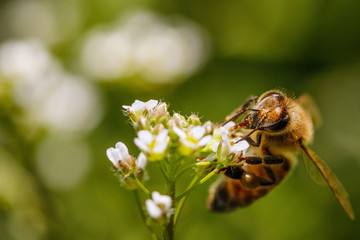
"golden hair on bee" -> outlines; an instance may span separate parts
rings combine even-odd
[[[308,95],[303,95],[296,99],[279,90],[270,90],[258,97],[252,97],[225,119],[224,125],[231,121],[235,121],[246,115],[231,130],[234,134],[240,132],[244,134],[241,140],[246,140],[250,146],[245,153],[240,156],[236,164],[227,167],[223,169],[225,177],[221,178],[211,187],[208,202],[208,209],[215,211],[227,211],[246,206],[265,195],[282,181],[296,164],[297,160],[296,156],[299,151],[303,152],[306,158],[304,158],[309,174],[321,175],[333,192],[335,196],[350,218],[354,220],[354,214],[346,191],[335,175],[325,163],[313,152],[307,146],[313,139],[314,126],[319,118],[317,109]],[[309,169],[317,169],[315,171]]]

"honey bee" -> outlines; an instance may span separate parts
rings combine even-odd
[[[346,191],[335,175],[330,169],[307,145],[312,141],[314,129],[316,122],[317,111],[309,96],[303,95],[296,99],[290,97],[282,91],[271,90],[258,97],[253,97],[248,100],[239,108],[226,118],[222,125],[240,118],[243,114],[247,114],[240,123],[236,124],[231,130],[234,134],[240,131],[245,132],[242,139],[247,141],[250,146],[243,155],[239,157],[238,163],[222,169],[225,176],[221,178],[211,186],[207,206],[209,210],[222,212],[249,205],[266,194],[283,180],[297,162],[297,153],[301,151],[304,156],[305,164],[309,173],[317,182],[321,179],[325,180],[341,205],[350,218],[354,220],[354,214]]]

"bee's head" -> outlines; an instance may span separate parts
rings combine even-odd
[[[267,131],[274,132],[278,132],[284,130],[288,124],[290,119],[287,110],[285,97],[282,93],[275,91],[270,91],[261,96],[258,100],[256,105],[252,109],[251,107],[252,112],[246,117],[244,121],[247,122],[247,128]]]

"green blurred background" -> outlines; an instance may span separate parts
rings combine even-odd
[[[304,92],[310,93],[317,102],[323,117],[323,125],[316,133],[312,147],[331,167],[348,191],[357,217],[359,218],[360,196],[359,178],[360,168],[360,106],[360,1],[354,0],[258,0],[226,0],[222,1],[156,0],[3,0],[0,4],[0,240],[65,239],[149,239],[149,235],[141,220],[132,195],[120,186],[105,155],[106,149],[121,140],[128,145],[130,153],[136,156],[138,152],[133,143],[135,133],[122,111],[122,105],[129,105],[135,100],[160,99],[171,104],[169,109],[187,115],[198,113],[203,120],[220,121],[250,95],[258,95],[272,88],[286,89],[297,96]],[[208,186],[204,186],[192,194],[186,204],[176,232],[177,239],[360,239],[360,220],[350,221],[329,189],[312,183],[301,161],[290,178],[268,195],[251,206],[228,214],[209,213],[205,207]],[[149,184],[162,192],[160,177],[152,175]],[[190,178],[183,178],[184,185]]]

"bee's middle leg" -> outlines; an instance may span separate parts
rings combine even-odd
[[[243,162],[243,161],[250,165],[257,165],[261,164],[268,165],[277,164],[281,164],[285,162],[285,159],[283,158],[270,155],[263,157],[261,157],[253,155],[248,155],[250,156],[244,156],[239,159],[239,162]]]
[[[265,169],[271,181],[270,181],[251,172],[247,171],[246,171],[240,166],[230,166],[225,169],[224,174],[228,177],[233,179],[240,180],[243,186],[250,189],[255,188],[259,186],[269,186],[275,184],[276,184],[276,179],[274,174],[271,169],[264,166]]]

